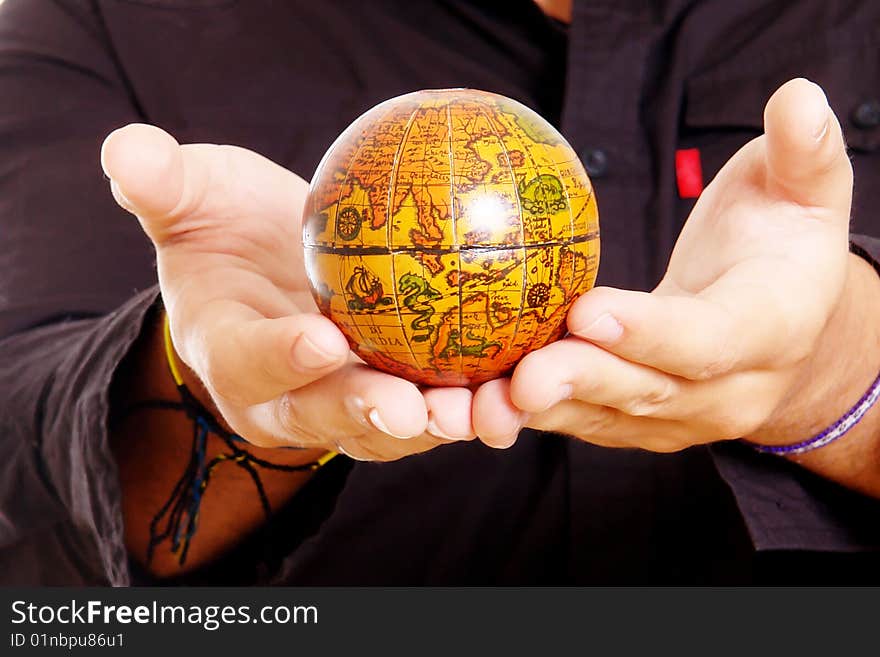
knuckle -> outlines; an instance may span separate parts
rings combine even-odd
[[[243,439],[248,443],[257,447],[266,448],[272,448],[287,444],[283,439],[266,427],[260,422],[255,420],[252,409],[240,410],[232,410],[222,407],[218,407],[221,416],[232,433]]]
[[[576,376],[568,378],[573,388],[573,398],[588,402],[601,398],[604,382],[601,377],[576,375]]]
[[[590,436],[599,436],[608,434],[613,429],[616,424],[619,413],[614,409],[603,406],[593,406],[579,424],[578,436],[589,439]]]
[[[736,352],[728,340],[723,346],[719,349],[705,362],[695,372],[691,378],[700,381],[707,381],[730,373],[734,368],[737,361]]]
[[[285,393],[279,397],[277,403],[273,405],[276,423],[289,439],[302,443],[313,441],[314,437],[313,433],[307,430],[302,411],[291,393]]]
[[[675,397],[678,391],[678,387],[676,383],[670,379],[665,378],[647,390],[627,401],[623,410],[629,415],[636,416],[651,416],[656,415],[670,404],[671,400]]]
[[[716,304],[715,328],[710,344],[703,348],[706,352],[701,362],[695,365],[687,377],[692,380],[705,381],[730,373],[736,367],[742,347],[740,332],[737,327],[740,323],[731,310],[724,306]]]

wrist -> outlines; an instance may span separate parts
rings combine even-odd
[[[880,278],[869,263],[855,255],[850,255],[846,287],[840,304],[831,317],[812,358],[794,386],[788,402],[780,406],[767,423],[746,440],[764,445],[790,445],[816,435],[837,422],[869,389],[880,371]],[[786,458],[823,477],[865,494],[880,498],[880,463],[877,459],[880,441],[880,404],[875,404],[843,438],[806,453],[786,455]]]
[[[830,316],[809,358],[798,366],[788,393],[763,425],[747,438],[752,442],[769,445],[781,445],[798,442],[823,430],[844,414],[868,389],[880,369],[880,345],[877,328],[880,324],[880,309],[871,307],[870,300],[880,298],[880,280],[869,263],[850,253],[844,287],[839,302]]]
[[[790,445],[819,434],[840,419],[868,390],[880,371],[880,279],[870,264],[854,254],[849,254],[844,288],[839,302],[829,318],[809,358],[800,365],[787,394],[767,421],[746,440],[763,445]],[[876,414],[869,411],[865,419]]]

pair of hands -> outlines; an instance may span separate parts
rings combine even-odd
[[[794,442],[807,436],[779,434],[833,337],[828,331],[846,296],[849,262],[847,239],[853,177],[841,130],[819,87],[796,79],[775,92],[765,109],[765,134],[744,146],[724,167],[698,201],[679,238],[663,280],[651,294],[597,287],[574,303],[567,320],[571,336],[529,354],[508,378],[487,382],[474,392],[463,388],[420,389],[409,382],[366,367],[351,354],[341,332],[318,312],[309,292],[304,267],[299,216],[309,187],[303,179],[251,151],[229,146],[177,144],[168,134],[147,125],[130,125],[109,135],[102,150],[102,164],[119,205],[135,214],[156,248],[160,285],[177,353],[201,382],[229,427],[256,445],[312,447],[340,451],[359,460],[392,460],[454,441],[479,438],[491,447],[509,447],[524,425],[564,433],[602,445],[673,451],[695,444],[747,436],[766,442]]]

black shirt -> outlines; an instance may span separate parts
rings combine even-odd
[[[124,548],[116,466],[108,446],[107,419],[111,381],[156,300],[154,253],[135,222],[114,204],[98,164],[99,145],[109,131],[133,120],[155,123],[185,142],[233,143],[256,150],[308,179],[327,146],[360,112],[389,97],[421,88],[465,86],[506,94],[538,110],[559,126],[591,172],[599,204],[602,241],[601,284],[649,290],[662,274],[678,232],[694,201],[678,194],[674,165],[676,149],[698,148],[706,181],[746,141],[760,133],[762,107],[772,91],[790,76],[803,75],[823,84],[838,115],[847,119],[876,98],[880,80],[876,50],[880,8],[872,2],[577,1],[569,29],[545,17],[530,0],[402,2],[272,2],[268,0],[7,0],[0,10],[0,379],[0,578],[4,582],[127,584],[133,579]],[[666,454],[607,449],[527,430],[513,449],[498,453],[478,444],[453,445],[391,464],[338,463],[318,476],[270,524],[220,564],[188,579],[204,583],[377,584],[826,581],[876,581],[880,575],[880,503],[832,485],[786,462],[731,445]],[[846,129],[856,172],[853,231],[879,236],[880,175],[877,126],[849,121]],[[853,238],[877,258],[877,241]]]

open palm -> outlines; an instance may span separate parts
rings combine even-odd
[[[699,199],[680,236],[661,284],[650,293],[604,288],[591,289],[574,304],[567,319],[572,336],[527,355],[509,379],[488,383],[478,391],[474,404],[476,430],[492,444],[511,444],[518,426],[526,425],[568,433],[599,444],[669,451],[700,443],[746,436],[769,442],[793,442],[806,436],[797,433],[834,418],[793,412],[792,401],[807,407],[833,386],[817,387],[816,364],[829,353],[829,327],[838,316],[855,257],[848,254],[848,229],[852,187],[852,172],[839,125],[819,87],[805,80],[793,80],[780,87],[765,109],[765,134],[746,145],[728,161]]]
[[[419,391],[412,383],[362,366],[349,352],[347,342],[333,323],[319,314],[309,292],[304,269],[300,219],[308,187],[304,180],[253,152],[235,147],[200,144],[180,146],[166,133],[152,126],[130,125],[111,134],[105,142],[101,159],[118,203],[136,215],[156,248],[160,287],[177,352],[203,385],[230,428],[259,446],[291,445],[339,450],[358,458],[387,460],[432,448],[449,438],[470,439],[470,392],[459,389]],[[438,436],[426,433],[429,421]]]

